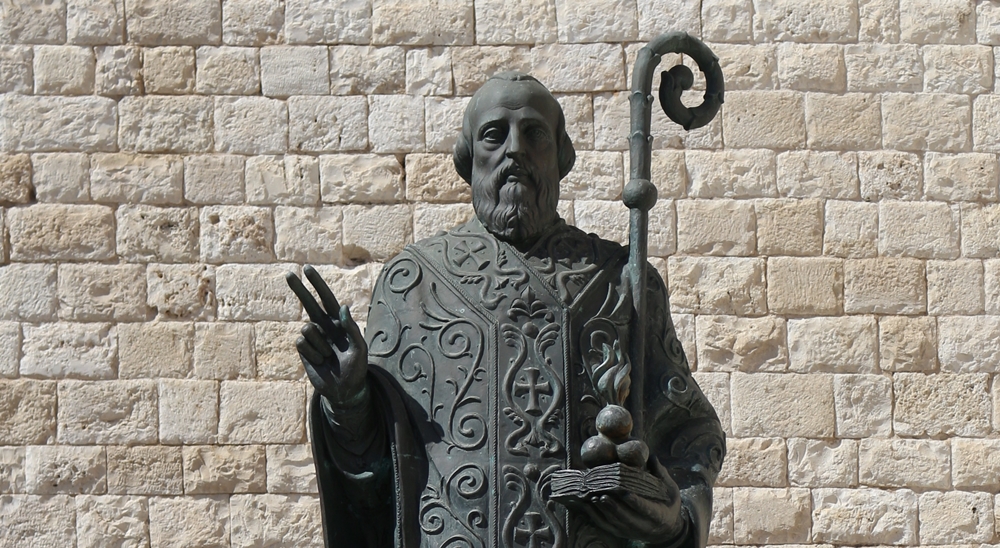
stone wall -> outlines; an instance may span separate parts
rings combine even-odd
[[[1000,45],[1000,3],[982,0],[270,0],[1,0],[0,13],[0,547],[172,547],[320,546],[320,520],[304,419],[309,390],[292,344],[304,316],[281,276],[315,263],[347,303],[362,311],[380,263],[409,243],[470,217],[469,193],[452,168],[449,153],[468,97],[488,75],[503,68],[531,71],[559,96],[578,152],[577,169],[563,182],[562,214],[586,230],[622,240],[628,217],[619,199],[627,168],[627,76],[638,47],[661,30],[685,30],[706,40],[722,59],[728,90],[721,115],[707,127],[687,134],[654,115],[654,177],[662,198],[652,214],[651,255],[670,285],[673,314],[695,373],[730,433],[729,455],[717,489],[711,544],[940,545],[995,542],[1000,470],[1000,202],[1000,95],[995,95],[994,44]]]

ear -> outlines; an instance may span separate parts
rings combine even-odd
[[[472,150],[471,143],[464,130],[458,135],[453,152],[453,162],[458,173],[468,184],[471,184],[472,164]]]

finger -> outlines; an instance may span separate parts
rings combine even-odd
[[[321,300],[323,306],[329,315],[333,315],[338,313],[340,306],[332,291],[327,284],[313,266],[307,264],[303,270],[306,277],[315,289]]]
[[[304,336],[299,336],[296,342],[297,349],[303,358],[310,364],[321,364],[324,360],[323,356],[308,342]]]
[[[348,305],[346,305],[340,308],[340,317],[341,325],[346,329],[352,340],[356,343],[363,341],[364,339],[359,326],[353,319]]]
[[[310,323],[302,328],[302,333],[311,346],[321,354],[325,359],[333,355],[333,350],[323,335],[320,327],[314,323]]]
[[[318,304],[313,296],[303,284],[297,275],[291,272],[286,272],[286,281],[289,286],[303,305],[311,321],[321,325],[325,325],[325,320],[329,321],[327,315]]]
[[[606,518],[627,530],[637,529],[643,526],[641,517],[634,513],[615,497],[607,495],[603,495],[593,504],[597,509],[601,510]]]
[[[656,503],[650,501],[633,493],[624,493],[619,497],[623,504],[632,509],[635,514],[651,521],[657,521],[661,516],[661,509],[656,507]]]

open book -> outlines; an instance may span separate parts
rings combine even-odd
[[[584,470],[567,469],[555,471],[551,477],[551,490],[550,499],[564,503],[587,498],[593,495],[630,492],[652,500],[666,502],[667,485],[659,478],[645,470],[620,463],[615,463]]]

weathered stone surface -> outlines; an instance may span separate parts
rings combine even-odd
[[[470,203],[462,204],[418,204],[413,208],[414,218],[414,242],[436,235],[443,230],[448,230],[471,220],[474,216],[474,212]]]
[[[959,256],[959,208],[943,202],[919,202],[887,201],[879,204],[879,251],[881,255],[939,259],[953,259]]]
[[[780,318],[770,316],[761,318],[744,318],[733,316],[698,316],[696,326],[699,371],[737,371],[750,372],[765,371],[776,372],[785,371],[788,366],[788,349],[785,343],[785,322]]]
[[[216,152],[228,152],[238,154],[277,154],[284,153],[288,147],[288,109],[284,101],[263,97],[216,97],[214,105],[214,142]]]
[[[568,0],[555,0],[558,25],[558,42],[565,43],[613,42],[637,40],[638,36],[637,6],[635,0],[589,0],[570,3]],[[612,13],[616,16],[606,17]]]
[[[950,487],[950,452],[946,443],[940,441],[924,440],[905,440],[901,439],[883,440],[868,439],[860,441],[859,452],[859,481],[864,485],[887,488],[946,489]]]
[[[271,445],[266,447],[267,492],[272,493],[305,493],[310,494],[317,493],[316,474],[310,445]]]
[[[155,382],[148,380],[107,381],[97,382],[67,380],[59,383],[58,442],[68,444],[113,444],[120,443],[133,444],[154,443],[157,438],[157,402]]]
[[[924,90],[930,92],[955,93],[975,95],[987,92],[993,88],[993,64],[992,49],[987,46],[970,46],[930,45],[922,48],[925,69],[924,76]]]
[[[697,198],[749,198],[778,196],[775,181],[775,154],[770,150],[736,149],[720,151],[704,151],[694,150],[685,152],[684,159],[691,182],[690,197]]]
[[[860,0],[858,4],[860,22],[859,35],[859,40],[863,42],[894,43],[899,42],[899,1],[885,0]]]
[[[122,205],[116,210],[117,226],[117,243],[118,253],[127,260],[139,262],[155,261],[170,262],[182,262],[195,260],[198,247],[197,233],[198,227],[195,208],[164,208],[142,205]]]
[[[371,23],[372,1],[368,0],[345,3],[331,3],[314,0],[287,0],[285,7],[284,31],[289,43],[368,43],[372,36]]]
[[[1000,104],[1000,99],[991,94],[986,94],[976,97],[973,108],[973,119],[972,132],[975,150],[985,152],[1000,152],[1000,132],[997,127],[997,123]]]
[[[997,343],[1000,339],[1000,318],[993,316],[945,316],[938,319],[939,340],[938,353],[942,371],[957,373],[996,373],[1000,368],[1000,348]]]
[[[893,91],[921,91],[923,84],[923,66],[920,50],[917,46],[909,44],[860,44],[845,46],[844,53],[849,91],[870,91],[874,92]]]
[[[143,45],[185,45],[216,44],[220,42],[222,30],[221,26],[222,12],[220,3],[209,0],[173,0],[169,1],[151,0],[128,0],[125,4],[129,39]]]
[[[146,93],[161,94],[192,94],[195,89],[195,73],[196,65],[194,48],[187,46],[167,46],[163,47],[146,48],[143,51],[143,83]]]
[[[808,44],[782,43],[777,47],[778,65],[778,78],[782,88],[804,91],[844,92],[846,85],[846,78],[842,50],[842,46],[831,44]]]
[[[988,390],[989,374],[949,374],[925,375],[921,373],[896,373],[893,377],[894,408],[893,413],[893,427],[896,434],[906,436],[982,436],[990,431],[990,396]]]
[[[205,381],[170,379],[160,379],[158,383],[159,411],[159,432],[161,444],[174,444],[216,443],[217,439],[218,421],[218,383],[213,381]],[[185,492],[192,492],[186,487]]]
[[[330,73],[331,95],[388,94],[402,92],[404,88],[405,68],[405,51],[399,46],[378,47],[354,45],[338,45],[330,48]]]
[[[805,111],[807,134],[807,144],[809,148],[843,150],[876,148],[880,145],[882,132],[881,125],[880,99],[877,95],[857,93],[849,93],[843,95],[808,93],[805,102]],[[850,183],[854,176],[848,174],[845,181],[844,177],[830,183],[835,183],[830,191],[836,191]],[[817,178],[824,176],[821,171],[812,175]],[[779,183],[783,181],[780,175]]]
[[[852,42],[858,37],[858,16],[856,3],[843,0],[838,0],[817,5],[799,3],[792,0],[758,0],[754,5],[754,16],[753,21],[755,38],[767,40],[805,42]]]
[[[0,495],[0,521],[4,522],[4,527],[0,528],[0,545],[9,546],[37,546],[41,547],[70,546],[75,545],[75,517],[73,498],[65,495],[46,496],[26,495]]]
[[[937,315],[952,314],[974,315],[983,313],[985,296],[984,291],[984,274],[982,260],[956,260],[954,261],[927,261],[928,313]]]
[[[801,373],[827,372],[836,373],[874,373],[877,369],[877,331],[875,318],[870,316],[841,316],[828,318],[820,317],[788,320],[788,346],[790,361],[790,370]]]
[[[630,125],[628,94],[623,92],[595,94],[593,99],[595,132],[594,147],[600,150],[628,150],[627,137]],[[719,149],[723,147],[722,136],[723,123],[721,117],[717,117],[707,125],[689,132],[669,121],[661,109],[654,109],[652,113],[652,127],[658,128],[653,134],[653,148]],[[758,147],[763,145],[752,145]]]
[[[938,330],[937,323],[933,317],[886,316],[879,319],[879,367],[884,371],[934,371],[937,367],[938,345]]]
[[[859,198],[859,182],[857,174],[858,164],[856,153],[821,152],[809,151],[791,151],[777,155],[777,187],[781,197],[794,198],[829,198],[850,200]]]
[[[247,46],[254,46],[267,45],[279,42],[283,37],[282,31],[285,20],[285,4],[278,0],[228,0],[222,5],[223,24],[223,42],[230,45]]]
[[[913,154],[893,151],[876,151],[874,152],[859,152],[859,175],[862,199],[869,201],[876,201],[884,199],[901,199],[906,200],[919,199],[921,195],[922,175],[920,158]]]
[[[435,203],[468,202],[471,198],[470,186],[457,173],[451,160],[451,155],[439,154],[407,154],[405,163],[406,183],[406,199],[410,201]],[[592,181],[595,186],[601,186],[602,180]],[[566,180],[560,184],[563,192],[562,185],[567,185]]]
[[[289,291],[284,275],[289,271],[302,275],[299,265],[220,265],[216,270],[218,309],[218,319],[239,321],[250,320],[298,320],[301,314],[301,305],[293,293]]]
[[[770,257],[767,266],[767,289],[768,307],[771,312],[782,314],[802,316],[809,315],[832,315],[841,312],[843,301],[843,260],[828,258],[804,258]]]
[[[735,488],[733,492],[734,522],[734,537],[737,542],[743,544],[780,544],[808,542],[810,535],[810,490],[795,488],[787,489]]]
[[[718,415],[724,431],[728,436],[732,436],[730,394],[729,377],[729,373],[694,372],[693,377],[715,409]],[[694,353],[689,351],[693,357]]]
[[[279,45],[260,48],[261,90],[264,96],[284,98],[293,95],[326,95],[330,91],[328,48],[321,46],[291,46]]]
[[[900,38],[906,42],[923,44],[940,43],[951,44],[974,43],[976,38],[975,3],[968,0],[900,0]]]
[[[869,437],[888,437],[892,431],[891,423],[893,406],[890,378],[878,375],[862,375],[835,375],[834,380],[834,396],[836,408],[838,437],[852,438]]]
[[[254,374],[253,332],[251,324],[234,322],[196,323],[194,354],[194,373],[197,378],[218,380],[240,378],[252,378]]]
[[[153,156],[126,154],[94,154],[91,159],[90,192],[93,199],[99,202],[140,203],[164,205],[175,205],[183,202],[184,169],[180,158],[169,156]]]
[[[995,236],[1000,230],[1000,205],[992,204],[985,205],[973,204],[962,204],[961,209],[962,256],[970,258],[994,258],[1000,256],[1000,241]]]
[[[60,319],[83,321],[140,321],[146,319],[145,268],[140,265],[108,265],[87,264],[83,265],[63,265],[59,267],[59,283]]]
[[[778,438],[744,438],[728,440],[726,458],[716,484],[723,487],[787,487],[787,466],[785,442]]]
[[[707,0],[702,3],[701,10],[702,38],[709,41],[728,42],[747,42],[751,40],[753,35],[752,15],[753,11],[749,0]],[[731,73],[723,71],[727,76]]]
[[[966,128],[971,127],[971,104],[968,96],[953,94],[915,93],[889,93],[882,96],[883,132],[883,146],[901,150],[926,150],[944,152],[961,152],[969,149],[971,144]]]
[[[746,256],[754,254],[756,250],[756,220],[753,210],[753,203],[733,200],[685,200],[677,203],[678,232],[677,237],[678,251],[685,254]]]
[[[95,48],[96,57],[95,80],[95,91],[101,95],[116,97],[128,95],[136,95],[142,93],[141,60],[141,51],[139,47],[130,45],[122,46],[105,46]]]
[[[709,525],[708,544],[715,545],[734,542],[733,535],[733,498],[732,489],[728,488],[717,488],[713,488],[712,500],[713,500],[711,521]]]
[[[142,323],[122,323],[117,325],[118,343],[118,378],[184,378],[190,374],[193,348],[193,327],[190,323],[170,322],[146,322]],[[160,401],[161,409],[164,402]]]
[[[474,13],[472,0],[461,0],[445,3],[440,3],[429,0],[407,0],[398,2],[374,1],[372,6],[371,25],[372,44],[415,45],[468,45],[474,42],[474,28],[466,23],[473,20]]]
[[[576,227],[588,233],[594,233],[601,237],[625,245],[628,240],[628,219],[622,210],[620,202],[616,202],[601,200],[577,200],[573,202],[574,220]],[[653,221],[649,224],[654,228],[658,226],[657,221]],[[673,223],[671,218],[669,227],[662,227],[672,229]],[[649,217],[653,217],[652,210]],[[664,207],[661,202],[660,208]]]
[[[951,492],[932,492],[922,493],[919,498],[920,530],[921,542],[927,544],[952,544],[990,542],[994,537],[994,519],[991,515],[993,507],[992,496],[988,493],[969,493],[955,491]]]
[[[480,0],[475,2],[476,34],[476,42],[482,44],[525,44],[556,42],[558,30],[556,15],[556,6],[554,0]]]
[[[154,446],[107,446],[108,468],[108,494],[163,495],[178,495],[183,493],[182,451],[180,447]]]
[[[39,445],[26,447],[25,467],[26,491],[33,494],[105,494],[107,487],[107,463],[104,447],[84,447]]]
[[[0,444],[13,445],[46,444],[54,440],[56,432],[56,383],[52,382],[23,379],[21,380],[0,380]]]
[[[845,313],[915,314],[924,312],[926,308],[926,283],[923,264],[920,260],[912,259],[881,258],[877,259],[863,259],[845,262]]]
[[[321,156],[319,161],[322,202],[357,203],[389,203],[401,201],[404,197],[403,186],[403,167],[394,156],[384,155],[356,154],[358,155],[329,155]]]
[[[326,281],[338,299],[339,303],[350,307],[356,320],[361,321],[363,315],[360,311],[368,310],[372,291],[376,281],[382,270],[382,264],[372,262],[346,268],[329,265],[317,267],[317,270]]]
[[[143,96],[123,98],[119,105],[119,136],[118,143],[122,150],[139,152],[156,153],[172,152],[177,153],[202,152],[208,151],[212,145],[212,101],[209,97],[187,96]],[[216,128],[231,119],[216,116]]]
[[[668,261],[671,303],[675,311],[699,314],[733,314],[743,316],[758,316],[766,313],[766,301],[764,275],[765,263],[763,259],[749,258],[671,257]]]
[[[369,95],[368,138],[372,152],[383,153],[401,153],[422,151],[424,144],[424,110],[422,97],[387,95]]]
[[[688,191],[689,181],[688,171],[685,164],[685,155],[683,151],[663,150],[653,150],[651,156],[651,173],[652,181],[657,188],[659,198],[664,199],[679,198],[686,197]]]
[[[189,202],[202,205],[217,204],[233,205],[242,203],[245,197],[244,184],[245,159],[241,156],[220,154],[192,155],[184,158],[184,198]]]
[[[197,77],[196,92],[203,94],[253,95],[261,91],[261,69],[257,50],[252,48],[203,46],[197,49],[196,55]],[[224,8],[240,3],[240,0],[231,0],[224,3]]]
[[[320,190],[319,161],[314,157],[299,155],[286,155],[282,157],[274,156],[259,156],[249,159],[246,164],[245,188],[248,203],[256,205],[314,205],[319,202]]]
[[[263,446],[189,446],[183,448],[184,478],[185,494],[261,493],[265,491],[266,478],[265,459],[265,451]]]
[[[19,372],[25,376],[45,378],[114,379],[117,354],[117,340],[115,328],[109,324],[51,323],[36,326],[32,325],[24,325],[23,355]]]
[[[955,488],[981,490],[996,492],[1000,485],[1000,440],[965,439],[957,438],[951,441],[952,455],[952,480]]]
[[[532,74],[546,85],[553,93],[608,91],[625,89],[625,76],[621,46],[617,44],[595,43],[597,44],[550,44],[538,46],[531,49],[531,60]]]
[[[75,497],[76,509],[77,548],[110,548],[143,547],[148,545],[148,506],[146,498],[123,496],[100,496],[87,495]]]
[[[984,278],[985,307],[987,312],[991,314],[1000,314],[1000,261],[994,260],[984,261],[984,269],[985,273]]]
[[[732,380],[733,430],[736,436],[832,437],[834,432],[834,404],[832,375],[823,374],[801,375],[797,374],[763,373],[750,374],[733,373]]]
[[[316,97],[305,96],[288,98],[289,124],[289,149],[294,151],[317,152],[360,151],[368,147],[369,123],[368,104],[362,96],[342,97]]]
[[[398,254],[406,244],[412,242],[412,213],[407,205],[374,205],[370,206],[348,205],[343,208],[343,251],[345,259],[354,261],[365,262],[372,260],[384,261]]]
[[[997,193],[998,167],[996,155],[983,153],[951,154],[926,153],[924,164],[924,190],[926,198],[934,200],[979,202],[986,201],[997,201]]]
[[[41,202],[52,202],[77,203],[89,201],[90,171],[90,164],[89,157],[82,153],[56,153],[52,154],[35,154],[32,159],[31,166],[31,180],[36,199]]]
[[[320,548],[324,547],[319,501],[317,497],[302,495],[287,496],[283,495],[268,494],[264,495],[240,495],[232,497],[230,504],[232,508],[232,545],[242,547],[279,545],[287,543],[308,548]]]
[[[407,95],[451,95],[453,91],[453,80],[451,70],[451,49],[442,47],[412,49],[406,53],[406,69],[405,78]]]
[[[828,200],[825,205],[824,254],[848,258],[862,258],[875,257],[877,253],[878,213],[877,204]]]
[[[917,511],[917,496],[910,490],[885,491],[874,489],[813,489],[813,540],[841,544],[885,544],[908,545],[916,543],[918,522]]]
[[[27,264],[12,264],[0,268],[0,286],[6,289],[0,293],[0,320],[19,320],[32,322],[55,321],[58,307],[57,290],[57,271],[55,265]]]
[[[150,545],[161,548],[213,548],[229,546],[230,526],[230,516],[229,497],[224,495],[183,497],[154,497],[149,499],[149,515]]]
[[[714,43],[711,47],[720,58],[719,62],[726,79],[725,88],[735,90],[772,89],[776,86],[777,64],[776,47],[772,44],[736,44]],[[705,39],[710,31],[708,27],[711,23],[708,19],[708,10],[714,9],[713,2],[702,2],[706,30]],[[728,1],[716,2],[738,10],[744,2],[747,9],[751,3],[744,0]],[[734,34],[743,32],[737,26],[718,30],[721,32],[730,32]],[[748,28],[750,16],[749,10],[744,14],[738,14],[747,21]]]
[[[87,95],[93,93],[96,62],[93,50],[89,48],[73,46],[52,46],[36,46],[34,50],[33,63],[33,72],[35,79],[34,91],[36,95]]]
[[[21,358],[22,340],[22,333],[20,324],[16,322],[12,322],[0,321],[0,378],[13,378],[18,376],[19,363]]]
[[[727,108],[721,113],[727,146],[739,148],[761,147],[781,149],[801,148],[806,142],[806,131],[803,93],[789,91],[736,91],[726,95]]]
[[[112,151],[116,149],[117,131],[116,102],[108,98],[91,96],[71,97],[26,96],[6,93],[0,100],[0,117],[6,122],[0,135],[0,145],[5,150],[16,150],[30,152],[79,152]]]
[[[827,441],[792,438],[787,441],[788,479],[792,486],[807,487],[849,487],[856,486],[858,482],[858,446],[856,441],[848,440]]]
[[[209,206],[201,209],[200,222],[201,229],[200,248],[202,261],[209,263],[250,262],[271,262],[274,258],[274,228],[272,210],[260,207],[242,206]]]
[[[302,324],[297,322],[259,322],[254,325],[255,338],[254,336],[257,378],[269,380],[300,380],[304,378],[304,370],[294,342],[300,334]],[[335,292],[339,300],[343,297],[340,292]],[[357,270],[366,270],[364,265]],[[327,279],[328,285],[331,280]]]
[[[757,251],[762,255],[819,255],[822,251],[823,227],[823,204],[820,200],[804,199],[760,199],[753,202],[757,226]]]
[[[147,304],[165,319],[205,320],[214,318],[216,301],[215,292],[215,274],[214,267],[203,265],[157,265],[148,265],[147,272]]]
[[[32,166],[28,154],[18,154],[14,155],[0,155],[0,204],[6,205],[25,204],[32,201],[34,190],[32,183]]]
[[[30,46],[1,45],[0,50],[0,92],[5,93],[9,92],[28,93],[32,92],[33,80],[32,64],[33,50]]]
[[[31,44],[40,44],[63,43],[66,39],[66,6],[64,1],[58,0],[53,2],[21,2],[5,6],[4,20],[0,22],[0,36],[7,42]]]
[[[341,262],[341,209],[336,207],[306,208],[277,206],[274,219],[276,233],[275,248],[276,257],[282,261],[317,264]]]
[[[220,421],[219,428],[220,442],[232,444],[263,443],[301,443],[305,438],[305,395],[302,383],[227,381],[222,383],[220,391]],[[267,410],[266,414],[260,411]]]

